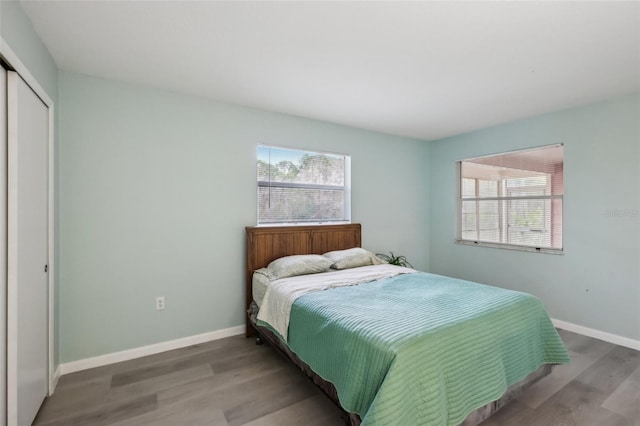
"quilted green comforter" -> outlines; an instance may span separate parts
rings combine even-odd
[[[462,422],[470,412],[500,397],[510,385],[520,381],[544,363],[568,363],[568,355],[540,300],[530,295],[426,273],[414,273],[369,283],[317,292],[300,297],[292,306],[288,346],[318,374],[335,386],[342,406],[346,411],[359,413],[364,425],[456,425]]]

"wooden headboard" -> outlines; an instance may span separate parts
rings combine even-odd
[[[252,279],[253,271],[266,266],[272,261],[283,256],[303,254],[321,254],[329,251],[346,249],[361,246],[361,224],[356,224],[336,225],[281,226],[273,227],[246,227],[246,303],[245,310],[248,310],[252,300]],[[250,337],[255,333],[246,315],[246,337]]]

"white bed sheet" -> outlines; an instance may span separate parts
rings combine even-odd
[[[387,278],[402,274],[418,272],[412,269],[386,264],[382,265],[374,265],[336,271],[278,279],[273,281],[268,285],[258,313],[257,319],[267,323],[280,334],[283,339],[287,340],[291,308],[296,299],[306,294],[338,287],[350,286]]]
[[[253,274],[252,281],[252,291],[253,299],[260,308],[268,287],[272,281],[268,277],[263,274],[257,272]]]

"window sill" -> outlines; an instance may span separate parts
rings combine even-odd
[[[344,221],[338,221],[316,222],[292,222],[270,223],[258,223],[255,227],[274,227],[297,226],[312,226],[339,225],[350,224],[352,223],[349,219]]]
[[[455,242],[456,244],[472,246],[476,246],[510,250],[531,252],[538,253],[550,254],[555,255],[564,255],[563,249],[544,248],[540,248],[525,246],[514,245],[485,242],[465,240],[460,240],[456,239]]]

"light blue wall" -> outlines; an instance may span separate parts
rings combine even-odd
[[[528,292],[541,297],[554,318],[633,339],[640,340],[640,97],[636,94],[585,107],[568,110],[433,142],[430,147],[430,267],[432,272]],[[564,213],[564,256],[458,245],[454,244],[455,214],[455,162],[465,158],[556,143],[564,143],[564,168],[565,190]],[[612,217],[608,212],[617,210],[621,215]]]
[[[56,122],[54,140],[54,183],[57,190],[58,165],[57,161],[58,135],[58,115],[57,111],[58,95],[58,69],[50,54],[33,28],[18,2],[14,0],[0,0],[0,35],[10,48],[38,82],[53,102]],[[55,309],[54,314],[54,368],[58,367],[59,351],[58,344],[59,340],[58,313]],[[56,249],[54,261],[54,307],[58,307],[58,288],[59,276],[55,265],[59,264],[58,251],[58,238],[54,242]],[[54,217],[58,217],[57,197],[54,201]],[[55,219],[54,235],[58,236],[57,219]]]
[[[244,324],[244,226],[256,224],[255,150],[258,143],[349,153],[352,157],[352,220],[363,224],[363,246],[372,250],[406,254],[417,267],[427,269],[428,223],[427,183],[428,179],[428,143],[224,104],[121,83],[61,72],[59,81],[60,99],[60,334],[61,362],[66,362]],[[155,296],[166,296],[166,310],[155,311]]]
[[[0,34],[3,39],[20,59],[55,103],[58,96],[57,67],[50,54],[33,28],[30,21],[17,0],[1,0],[0,5]]]
[[[554,318],[640,340],[640,229],[638,215],[607,217],[607,210],[638,212],[640,195],[639,101],[636,95],[505,125],[431,143],[422,142],[245,108],[57,71],[56,66],[17,1],[0,1],[0,34],[56,103],[58,128],[56,140],[56,287],[56,364],[80,359],[238,325],[243,322],[243,226],[255,224],[255,144],[266,143],[350,153],[353,160],[353,221],[363,223],[363,245],[372,250],[405,253],[417,268],[534,293],[543,299]],[[454,245],[455,161],[463,158],[559,142],[565,143],[565,256],[556,256]],[[153,304],[156,295],[167,297],[167,310],[156,313]]]

